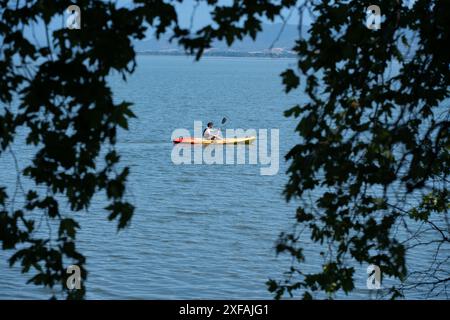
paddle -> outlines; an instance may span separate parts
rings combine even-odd
[[[221,125],[224,125],[227,121],[228,119],[225,117],[224,116],[221,122]],[[222,135],[221,134],[221,129],[223,128],[219,127],[218,130],[218,134]]]

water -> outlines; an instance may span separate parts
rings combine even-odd
[[[284,256],[276,257],[274,244],[280,232],[290,230],[294,221],[295,203],[287,204],[281,193],[286,182],[284,154],[299,140],[294,132],[295,120],[283,118],[283,110],[305,99],[299,91],[285,96],[279,75],[288,65],[296,64],[294,60],[239,58],[207,58],[198,63],[184,57],[154,57],[140,56],[136,73],[125,84],[115,74],[110,78],[116,100],[127,100],[135,103],[133,110],[138,117],[131,122],[129,132],[120,132],[118,147],[123,164],[131,167],[127,197],[136,207],[131,226],[122,232],[116,233],[116,222],[107,222],[104,195],[95,196],[90,212],[76,214],[82,225],[78,238],[81,252],[87,256],[89,275],[87,283],[87,298],[94,299],[268,299],[272,297],[264,283],[270,278],[280,279],[283,272],[288,270],[291,260]],[[227,126],[231,128],[276,128],[280,130],[280,171],[275,176],[261,176],[258,165],[174,165],[170,158],[172,147],[170,136],[175,128],[193,129],[194,120],[221,122],[223,115],[229,119]],[[6,259],[11,253],[0,251],[0,298],[31,299],[47,299],[51,292],[26,283],[29,275],[21,275],[19,267],[7,268]],[[0,158],[2,184],[9,186],[9,190],[15,186],[15,172],[11,157],[6,154]],[[30,150],[19,142],[14,148],[22,169],[29,162]],[[306,266],[312,270],[323,261],[311,258]],[[358,271],[362,279],[356,286],[365,287],[365,267]],[[365,299],[367,294],[357,292],[351,297]],[[423,257],[418,255],[412,259],[420,264]]]

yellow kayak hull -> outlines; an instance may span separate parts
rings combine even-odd
[[[198,138],[184,137],[173,140],[175,144],[181,143],[186,144],[200,144],[204,145],[215,144],[249,144],[256,140],[256,136],[252,136],[250,137],[232,138],[220,139],[210,140]]]

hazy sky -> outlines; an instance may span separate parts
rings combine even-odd
[[[195,15],[193,21],[193,30],[200,28],[211,23],[212,21],[210,13],[211,8],[202,0],[196,7],[197,1],[193,0],[184,0],[181,4],[175,1],[173,1],[177,10],[179,21],[182,27],[190,27],[192,14],[195,7]],[[45,40],[45,34],[43,24],[39,23],[38,25],[35,25],[35,36],[32,35],[30,28],[26,28],[24,32],[28,38],[36,38],[40,42]],[[68,15],[66,12],[62,12],[61,16],[52,18],[49,28],[50,32],[64,27],[65,21]],[[291,10],[285,10],[282,14],[287,18],[289,15],[288,24],[298,25],[299,19],[298,11],[295,9]],[[118,7],[128,7],[133,5],[133,1],[129,0],[117,0],[115,2]],[[218,4],[223,5],[231,4],[233,0],[220,0]],[[305,17],[303,21],[303,25],[310,24],[311,20],[309,18]],[[283,20],[279,19],[274,22],[280,24]],[[81,6],[81,19],[83,19],[83,9]],[[263,23],[272,23],[268,20],[264,19]]]
[[[191,18],[196,2],[195,0],[184,0],[183,3],[176,6],[180,21],[183,26],[189,26]],[[194,25],[194,29],[211,23],[210,10],[205,2],[201,2],[197,7],[195,14]],[[292,13],[288,10],[284,10],[283,14],[286,18],[290,15],[288,23],[298,25],[299,19],[298,10],[294,9]],[[224,5],[230,4],[233,2],[230,0],[223,0],[218,3]],[[303,23],[309,25],[310,21],[304,19]],[[280,23],[282,19],[278,19],[275,23]],[[270,23],[270,21],[266,19],[264,22],[266,23]]]

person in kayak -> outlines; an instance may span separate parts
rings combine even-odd
[[[211,122],[209,122],[203,132],[203,138],[209,140],[221,139],[219,138],[221,137],[217,134],[213,134],[213,123]]]

